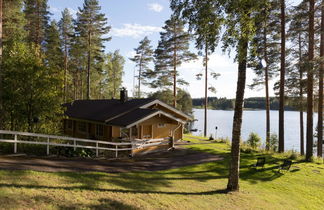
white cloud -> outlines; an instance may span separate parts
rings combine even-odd
[[[160,27],[152,26],[148,26],[137,24],[123,24],[123,27],[121,28],[112,28],[112,36],[121,37],[131,37],[136,39],[145,36],[150,35],[157,32],[159,32],[163,29]]]
[[[156,12],[161,12],[162,11],[164,7],[161,5],[157,3],[152,3],[148,4],[148,6],[149,10]]]
[[[132,51],[128,51],[126,54],[126,57],[131,58],[135,56],[136,54],[136,53],[133,49]]]
[[[61,10],[58,8],[54,7],[50,7],[50,9],[49,9],[51,13],[56,14],[54,13],[59,13]]]
[[[75,17],[77,13],[77,11],[71,8],[68,8],[69,11],[72,16]]]

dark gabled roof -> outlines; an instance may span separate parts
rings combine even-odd
[[[146,109],[138,108],[119,117],[113,119],[107,122],[108,125],[112,125],[116,126],[125,127],[140,120],[153,114],[159,112],[159,110],[155,109]]]
[[[109,100],[77,100],[71,103],[63,104],[67,108],[65,113],[68,117],[86,120],[102,122],[106,122],[105,121],[127,112],[134,110],[150,102],[154,101],[154,99],[134,99],[124,102],[114,99]]]

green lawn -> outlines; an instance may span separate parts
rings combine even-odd
[[[324,163],[305,163],[297,160],[290,171],[280,174],[276,172],[276,167],[282,162],[283,156],[266,154],[242,154],[241,169],[241,179],[240,183],[241,191],[237,193],[223,193],[227,183],[229,146],[221,143],[196,144],[188,146],[193,149],[222,155],[225,159],[221,161],[164,171],[154,172],[116,173],[109,174],[96,172],[86,173],[51,173],[28,171],[0,171],[0,209],[16,208],[33,209],[64,209],[68,208],[83,209],[97,208],[102,209],[253,209],[324,209]],[[257,156],[266,156],[268,163],[263,171],[257,171],[248,167],[255,161]],[[191,142],[201,143],[201,141],[190,138]]]

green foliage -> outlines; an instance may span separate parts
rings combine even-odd
[[[112,53],[108,53],[105,60],[104,69],[104,79],[101,84],[103,89],[99,92],[103,92],[103,98],[118,98],[119,96],[119,89],[121,88],[122,82],[122,77],[124,73],[124,67],[125,61],[124,57],[120,54],[119,50],[116,50],[116,51]]]
[[[192,114],[192,101],[191,97],[189,93],[181,89],[178,89],[177,100],[177,108],[187,114]],[[149,98],[155,98],[160,100],[170,105],[174,104],[173,103],[173,94],[171,90],[161,90],[163,91],[158,91],[154,93],[149,94]]]
[[[73,45],[79,53],[83,53],[87,54],[80,57],[74,57],[77,59],[83,59],[83,56],[86,57],[86,68],[83,69],[84,66],[78,65],[79,69],[81,67],[84,72],[85,69],[87,70],[86,77],[86,96],[89,100],[91,96],[90,92],[93,92],[92,97],[95,98],[99,98],[102,94],[98,88],[97,84],[102,82],[102,65],[104,60],[104,56],[103,51],[104,47],[103,43],[110,40],[112,38],[106,36],[110,30],[110,26],[107,26],[107,19],[103,13],[100,13],[101,8],[99,5],[98,0],[84,0],[83,8],[79,8],[77,15],[77,18],[75,22],[75,27],[76,45]],[[78,61],[78,63],[82,63],[82,61]]]
[[[26,37],[27,33],[24,27],[26,23],[26,21],[22,12],[23,2],[23,0],[5,0],[7,1],[3,1],[3,44],[6,45],[11,43],[14,41],[23,41]]]
[[[48,25],[49,18],[49,14],[50,14],[48,10],[47,0],[25,0],[24,11],[25,17],[27,21],[25,27],[25,28],[28,33],[28,34],[27,38],[30,43],[34,43],[36,46],[40,47],[45,39],[46,29]]]
[[[72,78],[74,75],[72,74],[72,70],[70,66],[70,58],[72,42],[73,41],[72,37],[74,34],[73,18],[68,9],[66,7],[62,13],[62,17],[58,24],[60,33],[61,44],[62,50],[64,54],[64,60],[63,58],[64,64],[64,102],[69,101],[73,99],[73,93],[72,89],[73,87]]]
[[[278,151],[278,137],[276,133],[272,133],[270,136],[269,146],[270,150],[275,151],[275,152]]]
[[[52,152],[58,156],[71,157],[76,157],[89,158],[93,158],[95,157],[95,153],[93,150],[84,148],[76,148],[74,151],[74,148],[70,147],[54,147],[52,150]]]
[[[154,61],[153,60],[153,50],[151,45],[151,41],[146,37],[145,36],[144,39],[139,42],[139,46],[138,47],[134,49],[136,54],[133,58],[130,58],[130,60],[136,63],[136,67],[138,68],[138,75],[136,76],[138,80],[138,90],[136,94],[136,97],[141,98],[141,93],[140,86],[143,82],[144,85],[148,85],[150,84],[148,80],[154,77],[154,73],[152,69],[149,66],[150,62]]]
[[[164,31],[160,33],[160,40],[157,48],[154,53],[155,61],[155,71],[154,73],[156,76],[155,80],[152,82],[151,86],[154,88],[169,88],[178,84],[183,85],[188,84],[182,79],[176,78],[179,74],[177,68],[184,62],[196,59],[196,55],[189,51],[189,43],[190,37],[189,33],[184,31],[185,22],[173,15],[170,19],[165,22],[165,26],[163,28]],[[176,79],[176,84],[174,84],[174,79]]]
[[[257,133],[251,132],[249,135],[249,136],[246,142],[251,148],[256,149],[260,147],[261,145],[261,138]]]
[[[5,46],[4,51],[4,57],[2,66],[4,70],[5,68],[3,85],[4,89],[4,109],[6,122],[5,123],[7,129],[16,130],[36,131],[48,133],[54,133],[58,131],[60,122],[59,116],[62,112],[59,96],[61,89],[58,89],[61,79],[60,75],[54,70],[45,66],[40,55],[34,53],[38,51],[35,47],[31,47],[24,43],[19,42],[14,44],[11,46]],[[36,118],[40,120],[38,123],[34,123]]]
[[[63,69],[63,65],[62,61],[64,56],[61,47],[61,43],[59,30],[56,21],[52,21],[50,25],[48,26],[46,30],[45,44],[45,58],[46,62],[45,62],[48,67],[58,74],[62,74]]]
[[[255,34],[251,42],[251,46],[249,50],[249,67],[253,69],[256,75],[256,76],[253,80],[253,82],[250,86],[251,89],[258,88],[265,85],[265,79],[266,73],[265,68],[267,68],[268,75],[267,76],[269,81],[274,77],[275,77],[279,69],[278,65],[280,57],[280,20],[279,16],[280,12],[280,5],[278,1],[274,0],[262,0],[264,5],[262,9],[256,16],[256,20],[255,25],[256,29]],[[265,62],[262,65],[261,59]]]

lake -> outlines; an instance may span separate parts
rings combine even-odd
[[[217,133],[217,137],[229,137],[231,140],[232,127],[234,111],[215,110],[208,110],[208,129],[207,131],[208,137],[211,133],[215,137],[215,127],[218,126]],[[265,110],[258,110],[256,111],[244,111],[243,113],[242,138],[245,142],[251,132],[256,132],[261,138],[264,143],[266,134],[265,130],[266,124],[266,114]],[[299,134],[299,112],[295,111],[285,111],[285,150],[295,150],[299,151],[300,149],[299,143],[300,139]],[[195,135],[202,135],[204,126],[204,109],[194,109],[194,117],[198,120],[194,122],[193,128],[199,131],[192,133]],[[278,136],[278,124],[279,112],[271,109],[270,113],[271,125],[271,133],[276,133]],[[306,113],[304,113],[304,131],[306,136]],[[317,112],[314,116],[314,126],[317,126]]]

